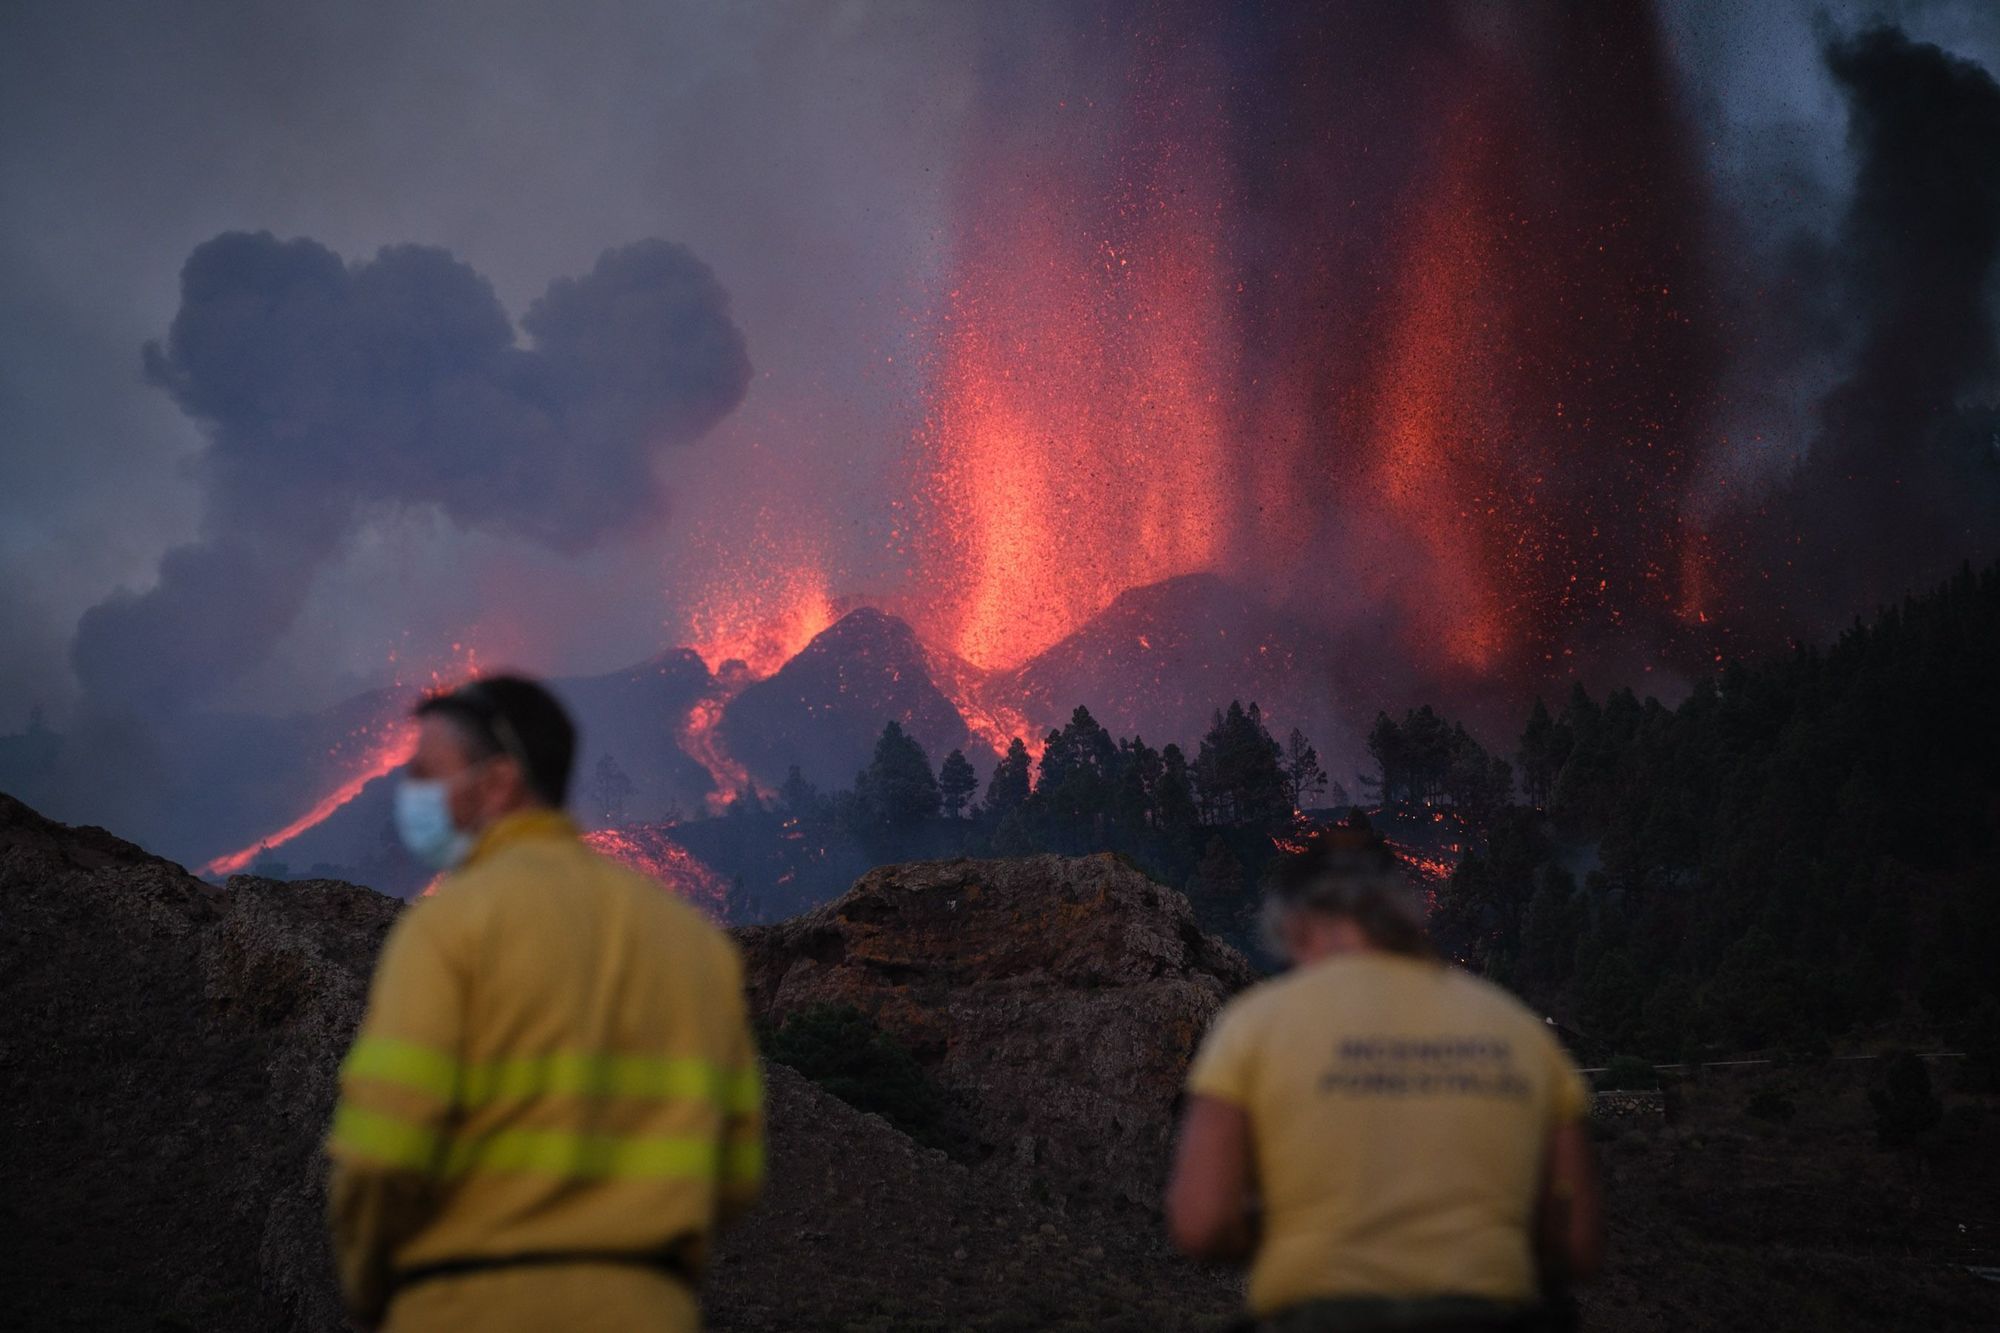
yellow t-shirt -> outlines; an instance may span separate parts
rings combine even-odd
[[[1589,1097],[1583,1079],[1542,1021],[1501,990],[1456,968],[1394,954],[1341,956],[1259,985],[1225,1006],[1197,1054],[1187,1081],[1190,1092],[1231,1102],[1248,1113],[1264,1217],[1250,1279],[1249,1304],[1261,1316],[1310,1299],[1354,1296],[1472,1296],[1523,1303],[1536,1296],[1531,1236],[1545,1149],[1552,1128],[1585,1115]]]

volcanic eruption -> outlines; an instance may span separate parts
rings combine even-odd
[[[1990,76],[1886,30],[1829,45],[1827,65],[1854,112],[1858,186],[1843,233],[1870,262],[1835,282],[1860,332],[1851,375],[1797,431],[1814,456],[1793,478],[1716,497],[1731,415],[1724,361],[1757,351],[1754,321],[1716,296],[1739,277],[1654,9],[1643,1],[1356,7],[1160,0],[1143,6],[1054,5],[980,16],[925,309],[913,313],[920,422],[883,504],[887,552],[842,545],[855,516],[813,509],[812,478],[743,472],[703,522],[728,538],[705,585],[675,587],[670,651],[624,713],[593,707],[587,737],[640,783],[642,814],[771,792],[793,764],[816,784],[847,783],[885,722],[986,765],[1016,735],[1032,744],[1082,702],[1120,733],[1187,742],[1216,705],[1256,698],[1277,729],[1300,725],[1344,768],[1374,712],[1432,701],[1497,735],[1531,693],[1575,680],[1679,683],[1803,628],[1800,615],[1944,571],[1879,560],[1946,494],[1956,557],[1989,555],[1996,539],[1989,389],[1994,209],[1949,210],[1942,194],[1997,142]],[[492,491],[444,456],[415,471],[341,462],[334,528],[352,525],[364,501],[398,497],[560,545],[663,516],[621,488],[662,443],[684,443],[733,408],[749,373],[722,291],[699,260],[662,242],[611,254],[590,277],[556,285],[523,323],[539,345],[525,350],[477,276],[440,253],[395,251],[347,269],[317,247],[238,237],[198,250],[184,312],[150,373],[216,433],[216,512],[232,512],[291,439],[272,420],[299,382],[331,401],[352,367],[305,353],[297,376],[268,348],[248,399],[208,352],[242,314],[210,290],[274,284],[269,318],[289,329],[298,288],[336,293],[343,327],[372,332],[401,308],[373,289],[426,277],[465,305],[464,320],[422,323],[430,368],[397,380],[399,446],[423,454],[417,420],[437,419],[462,454],[469,375],[508,426],[509,481]],[[390,715],[316,739],[324,796],[297,800],[266,844],[282,843],[395,763]],[[160,591],[112,602],[86,619],[75,649],[91,680],[167,601],[224,586],[209,555],[170,557]],[[553,477],[575,518],[591,472],[519,461],[610,431],[615,449],[606,522],[535,530],[535,487]],[[1884,526],[1828,588],[1800,589],[1801,570],[1878,513]],[[281,622],[321,548],[284,549]],[[168,665],[191,678],[226,641],[188,634]],[[1888,463],[1898,413],[1922,426],[1906,460]],[[1934,436],[1954,450],[1949,468],[1915,458]],[[329,441],[353,424],[345,415],[307,431]],[[1758,317],[1799,319],[1793,302]]]
[[[1713,334],[1703,311],[1702,192],[1646,5],[1520,6],[1440,24],[1405,11],[1329,12],[1296,6],[1154,6],[1140,15],[1078,14],[1058,49],[1014,49],[991,76],[967,167],[925,435],[930,461],[921,630],[983,668],[1015,668],[1063,640],[1132,589],[1199,572],[1224,578],[1298,621],[1288,653],[1322,638],[1369,642],[1347,687],[1365,692],[1390,672],[1462,691],[1565,675],[1612,643],[1628,659],[1686,659],[1709,555],[1690,513],[1688,480],[1703,448]]]

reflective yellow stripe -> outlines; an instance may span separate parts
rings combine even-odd
[[[469,1106],[541,1096],[628,1097],[670,1098],[708,1101],[731,1113],[753,1113],[761,1103],[761,1093],[754,1069],[747,1078],[702,1060],[566,1053],[548,1057],[524,1058],[466,1068],[463,1102]]]
[[[433,1168],[438,1156],[439,1138],[435,1131],[398,1118],[343,1104],[336,1111],[330,1138],[330,1147],[338,1155],[353,1155],[394,1166],[428,1171]]]
[[[713,1179],[717,1172],[720,1150],[712,1139],[681,1137],[622,1137],[550,1131],[512,1130],[454,1144],[448,1152],[444,1172],[453,1176],[489,1171],[628,1180],[653,1179]]]
[[[505,1100],[524,1100],[542,1096],[635,1097],[708,1101],[732,1116],[756,1114],[762,1103],[761,1075],[754,1065],[735,1072],[699,1059],[572,1053],[466,1065],[433,1048],[393,1039],[368,1036],[358,1041],[343,1066],[343,1077],[393,1083],[468,1108]]]
[[[430,1047],[394,1039],[371,1037],[357,1041],[342,1066],[341,1075],[347,1079],[365,1079],[392,1083],[415,1089],[447,1102],[453,1100],[457,1091],[460,1068],[459,1061]]]
[[[435,1131],[400,1118],[343,1105],[336,1111],[330,1146],[336,1154],[357,1156],[394,1166],[460,1177],[478,1172],[533,1173],[568,1178],[714,1180],[720,1172],[732,1183],[754,1183],[763,1177],[763,1148],[761,1142],[736,1143],[723,1150],[712,1139],[682,1136],[630,1137],[557,1131],[511,1130],[450,1142],[439,1159],[440,1136]]]

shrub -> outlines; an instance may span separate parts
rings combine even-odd
[[[1791,1099],[1779,1090],[1766,1088],[1759,1091],[1751,1097],[1746,1107],[1747,1115],[1774,1123],[1788,1123],[1795,1117],[1796,1109]]]
[[[791,1014],[780,1027],[763,1033],[764,1053],[772,1060],[786,1065],[857,1109],[877,1114],[919,1142],[938,1148],[949,1147],[950,1100],[907,1048],[876,1026],[868,1016],[851,1005],[819,1004]]]

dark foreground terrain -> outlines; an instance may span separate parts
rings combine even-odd
[[[1229,1277],[1179,1262],[1161,1248],[1149,1203],[1164,1165],[1173,1091],[1190,1046],[1223,996],[1248,978],[1242,960],[1196,931],[1185,900],[1104,858],[899,866],[870,874],[837,904],[744,937],[754,1002],[767,1022],[828,1002],[860,1009],[911,1051],[953,1099],[950,1156],[836,1100],[782,1066],[770,1067],[772,1192],[723,1249],[708,1295],[713,1326],[727,1330],[1200,1329],[1224,1323],[1236,1295]],[[52,1329],[236,1330],[341,1328],[321,1229],[318,1145],[330,1110],[334,1069],[358,1017],[369,964],[399,904],[352,885],[235,880],[221,892],[103,832],[59,827],[0,796],[0,1236],[0,1325]],[[1953,1072],[1939,1065],[1947,1121],[1908,1149],[1876,1146],[1864,1063],[1828,1062],[1705,1075],[1670,1089],[1667,1114],[1607,1123],[1604,1144],[1612,1220],[1611,1269],[1585,1303],[1589,1326],[1610,1329],[1967,1329],[2000,1327],[2000,1285],[1971,1275],[2000,1249],[2000,1111],[1951,1092]],[[1780,1120],[1748,1114],[1759,1092],[1783,1093],[1795,1114]]]

